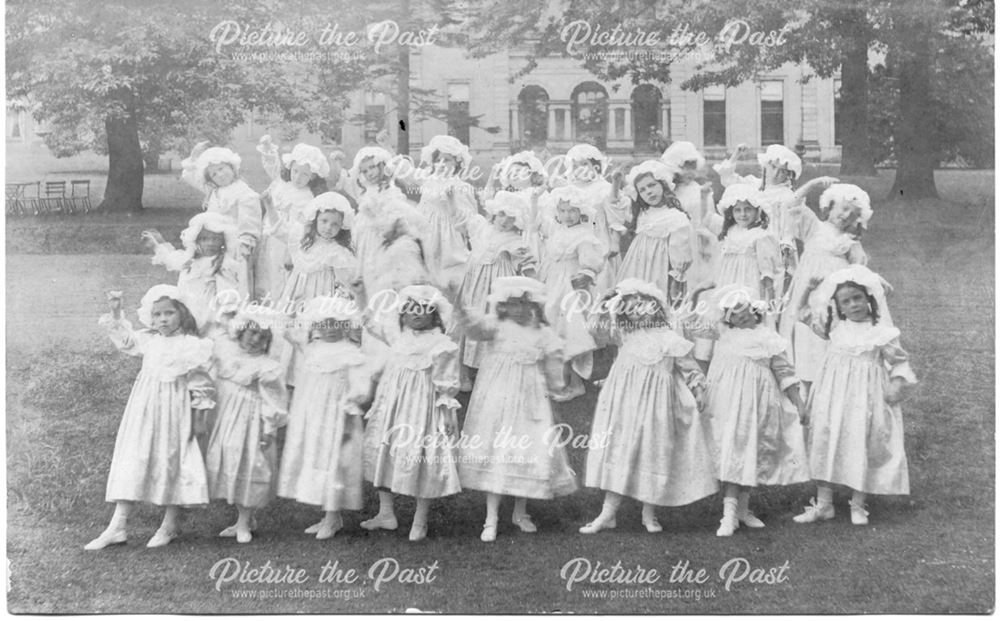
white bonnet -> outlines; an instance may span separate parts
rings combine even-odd
[[[289,169],[294,164],[305,164],[309,166],[311,172],[319,176],[324,178],[328,176],[330,172],[330,165],[328,160],[319,148],[304,143],[300,143],[295,146],[291,152],[281,156],[284,167]]]
[[[762,315],[768,311],[768,304],[760,298],[758,294],[750,289],[740,284],[730,284],[716,290],[708,297],[708,307],[703,317],[708,321],[714,323],[722,320],[730,310],[742,307],[747,307]]]
[[[525,150],[505,158],[501,162],[501,168],[499,176],[501,186],[506,187],[511,185],[511,181],[510,177],[512,170],[515,165],[522,165],[527,166],[531,174],[538,174],[547,179],[547,174],[545,170],[544,165],[538,157],[531,151]]]
[[[632,167],[627,176],[623,191],[633,200],[637,200],[638,192],[635,187],[635,183],[640,176],[647,174],[651,174],[656,179],[666,183],[672,192],[676,187],[674,179],[678,169],[660,160],[647,160],[637,165]]]
[[[588,194],[586,190],[573,185],[565,185],[552,190],[549,195],[554,204],[564,201],[570,204],[570,206],[579,209],[582,215],[586,215],[591,222],[596,214],[596,206]]]
[[[822,211],[827,211],[837,204],[847,203],[859,211],[859,223],[866,229],[873,214],[868,193],[859,187],[852,184],[837,183],[829,186],[820,197],[820,207]]]
[[[361,185],[367,185],[367,181],[360,172],[360,168],[363,161],[367,159],[372,158],[376,164],[383,163],[386,165],[386,172],[391,177],[390,167],[389,165],[394,156],[387,150],[381,147],[373,146],[367,146],[360,149],[356,154],[354,158],[352,167],[349,174],[354,179]]]
[[[696,161],[696,169],[702,169],[705,165],[705,158],[698,150],[693,143],[686,141],[678,141],[673,143],[665,150],[660,159],[664,162],[678,168],[682,168],[685,162]]]
[[[459,161],[462,169],[467,169],[471,164],[472,158],[468,147],[460,142],[456,137],[445,135],[436,135],[421,150],[421,164],[431,164],[433,159],[434,151],[455,156]]]
[[[883,317],[888,316],[884,286],[880,276],[865,266],[856,264],[836,271],[827,276],[811,296],[810,300],[814,316],[824,316],[825,310],[828,306],[835,307],[834,296],[838,286],[849,281],[856,283],[864,288],[874,297],[882,312]]]
[[[339,295],[333,296],[319,296],[308,301],[298,315],[303,327],[307,328],[313,324],[329,319],[340,321],[357,321],[359,317],[359,310],[356,302],[350,297]]]
[[[763,154],[757,154],[757,158],[760,165],[764,167],[771,165],[783,166],[795,174],[797,179],[801,177],[802,171],[802,165],[801,160],[796,153],[782,145],[776,144],[767,147]]]
[[[607,157],[595,146],[590,144],[582,143],[574,146],[569,149],[566,154],[567,164],[567,169],[572,169],[574,162],[578,160],[597,160],[600,164],[599,174],[603,174],[607,167],[609,162]]]
[[[518,298],[527,295],[530,301],[544,305],[546,300],[546,289],[545,284],[535,279],[523,276],[498,277],[492,283],[488,300],[495,313],[496,305],[511,298]]]
[[[716,209],[719,214],[724,214],[725,210],[739,202],[744,201],[759,209],[764,205],[763,195],[757,188],[748,184],[739,183],[729,185],[726,189],[716,205]]]
[[[514,218],[515,226],[521,231],[526,230],[526,225],[530,207],[526,199],[521,195],[517,193],[502,190],[497,192],[493,198],[486,201],[484,207],[487,212],[494,217],[500,211]]]
[[[241,159],[239,155],[230,149],[221,147],[212,147],[207,149],[199,155],[195,162],[196,174],[196,179],[200,180],[204,179],[207,168],[211,165],[218,164],[227,164],[232,167],[235,175],[239,175],[241,163]]]
[[[346,198],[338,192],[329,191],[318,195],[311,199],[304,207],[302,211],[301,216],[304,222],[311,222],[319,213],[327,211],[340,211],[343,215],[343,223],[342,228],[347,229],[351,229],[353,224],[354,212]]]
[[[668,307],[666,296],[662,290],[653,283],[637,278],[626,278],[619,282],[615,287],[616,297],[620,298],[629,295],[642,295],[653,298],[658,301],[665,311]]]
[[[190,219],[188,225],[181,233],[180,238],[185,249],[193,251],[196,247],[196,240],[202,230],[206,230],[224,235],[227,253],[235,253],[239,246],[236,226],[232,219],[218,212],[203,212]]]
[[[400,304],[396,311],[401,313],[407,300],[411,300],[422,305],[433,307],[438,313],[443,325],[450,326],[453,311],[453,307],[440,290],[433,286],[424,284],[405,286],[399,293],[399,300]]]
[[[137,313],[139,319],[146,327],[153,328],[152,321],[152,307],[155,302],[165,297],[180,302],[185,305],[192,314],[193,317],[197,311],[193,306],[193,300],[176,286],[164,284],[154,286],[148,290],[141,300]]]

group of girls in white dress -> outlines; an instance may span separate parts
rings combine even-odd
[[[873,213],[864,190],[824,176],[798,186],[803,164],[793,151],[776,144],[759,155],[760,177],[735,173],[744,146],[715,168],[725,189],[716,202],[704,158],[690,142],[675,142],[657,159],[617,167],[593,145],[575,145],[552,167],[525,150],[493,166],[484,188],[477,188],[470,149],[451,136],[436,136],[421,150],[419,166],[378,146],[359,149],[349,173],[317,147],[300,143],[283,155],[267,136],[257,146],[272,182],[261,197],[240,178],[241,157],[227,149],[199,144],[184,163],[183,179],[205,193],[204,212],[192,218],[177,249],[154,230],[143,233],[156,263],[178,273],[177,285],[156,285],[141,299],[138,331],[124,318],[121,292],[108,293],[110,312],[99,320],[119,350],[144,358],[119,428],[105,497],[116,506],[108,528],[85,547],[92,550],[127,541],[127,517],[136,501],[165,507],[164,519],[147,546],[164,546],[179,534],[178,509],[221,500],[236,507],[236,521],[219,534],[246,544],[256,528],[255,514],[277,496],[322,509],[323,516],[305,532],[327,540],[345,527],[343,511],[364,511],[364,482],[377,489],[378,510],[359,524],[365,530],[397,530],[396,495],[415,498],[409,540],[426,538],[431,502],[469,489],[486,492],[482,542],[497,539],[501,498],[514,497],[511,523],[524,533],[538,530],[526,504],[574,493],[581,485],[605,491],[601,513],[578,529],[585,535],[616,527],[616,513],[624,497],[642,502],[642,524],[649,533],[662,531],[655,509],[686,505],[722,491],[721,536],[764,525],[748,506],[751,489],[816,481],[817,495],[795,523],[833,519],[833,486],[849,487],[851,523],[867,524],[866,495],[909,493],[900,406],[904,387],[916,383],[887,307],[888,282],[868,269],[860,241]],[[552,404],[576,399],[597,391],[590,429],[572,429],[555,416]],[[581,478],[571,469],[566,447],[585,437],[586,469]],[[594,354],[604,348],[613,361],[602,379]],[[823,188],[818,215],[805,203],[812,188]],[[471,390],[464,409],[458,396]]]

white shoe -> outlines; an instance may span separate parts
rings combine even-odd
[[[612,529],[616,528],[616,519],[615,517],[605,520],[601,520],[600,517],[580,528],[579,532],[583,534],[595,534],[603,530]]]
[[[147,543],[147,548],[156,548],[165,546],[178,536],[178,531],[167,531],[161,528],[156,531],[154,535]]]
[[[720,526],[717,530],[716,535],[720,537],[727,537],[732,536],[739,526],[739,520],[734,516],[728,516],[724,515],[720,522]]]
[[[486,522],[484,526],[480,539],[484,542],[493,542],[496,540],[497,532],[497,522]]]
[[[110,545],[122,544],[127,542],[127,534],[124,528],[113,528],[109,527],[97,537],[84,546],[84,549],[91,551],[100,550]]]
[[[374,530],[378,529],[391,530],[396,530],[398,527],[398,522],[396,516],[392,514],[385,516],[378,514],[375,516],[360,523],[361,527],[367,530]]]
[[[869,522],[868,517],[869,513],[865,508],[865,504],[856,504],[852,499],[849,503],[851,511],[851,520],[853,525],[867,525]]]
[[[533,522],[530,515],[524,514],[522,515],[516,515],[512,516],[512,523],[517,526],[518,526],[521,531],[527,533],[533,533],[537,532],[537,527]]]
[[[553,393],[550,395],[552,400],[556,402],[567,402],[577,398],[585,394],[585,388],[582,383],[580,385],[573,387],[569,387],[557,393]]]
[[[218,535],[220,537],[237,537],[237,524],[233,524],[226,528],[221,531]],[[255,517],[251,517],[250,522],[250,531],[254,531],[257,530],[257,521]]]
[[[803,513],[793,518],[793,521],[797,523],[813,523],[819,521],[834,519],[835,511],[832,504],[822,503],[817,503],[816,499],[811,499],[810,504]]]
[[[751,512],[748,510],[736,513],[738,521],[751,528],[764,528],[765,524]]]
[[[409,541],[414,542],[420,541],[426,538],[428,528],[426,523],[422,524],[414,522],[411,527],[409,535]]]
[[[659,522],[657,518],[653,517],[651,520],[642,522],[648,533],[658,533],[663,531],[663,527]]]
[[[237,530],[236,537],[236,541],[241,544],[248,543],[252,541],[252,534],[250,530]]]
[[[321,540],[332,538],[337,532],[343,528],[343,518],[338,516],[337,519],[330,522],[324,521],[319,524],[319,528],[316,532],[316,539]]]

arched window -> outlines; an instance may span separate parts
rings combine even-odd
[[[636,87],[632,92],[631,99],[634,145],[637,150],[649,150],[655,152],[661,152],[665,147],[664,141],[666,137],[663,131],[661,115],[661,104],[662,96],[660,90],[655,86],[648,84],[644,84]]]
[[[574,140],[593,144],[603,151],[606,147],[608,115],[608,97],[606,89],[596,82],[585,82],[578,85],[572,93],[572,116]]]
[[[530,85],[523,88],[518,95],[518,123],[520,130],[520,140],[526,145],[532,146],[538,144],[544,144],[548,139],[548,105],[549,97],[544,88],[534,85]]]

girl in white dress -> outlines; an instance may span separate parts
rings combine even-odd
[[[501,190],[493,198],[486,201],[485,208],[489,216],[489,220],[477,214],[469,220],[468,227],[472,249],[465,275],[457,295],[457,301],[460,306],[483,314],[487,312],[488,296],[494,281],[501,277],[520,275],[534,277],[536,272],[535,263],[522,232],[528,229],[527,223],[530,212],[529,203],[519,194]],[[471,391],[471,383],[466,375],[466,368],[478,369],[485,349],[484,344],[459,333],[460,350],[462,354],[463,391]]]
[[[620,344],[618,354],[604,383],[595,410],[587,459],[585,485],[606,491],[603,507],[598,517],[580,529],[580,533],[591,534],[616,526],[616,515],[623,495],[643,502],[642,522],[649,533],[661,532],[662,528],[655,515],[655,506],[683,506],[715,493],[718,489],[712,470],[709,419],[702,411],[704,404],[704,376],[691,355],[693,344],[679,336],[668,324],[666,296],[651,283],[627,278],[605,297],[606,323]]]
[[[167,270],[179,272],[177,286],[187,297],[190,302],[190,310],[203,330],[222,297],[245,299],[247,292],[241,277],[243,270],[241,265],[233,256],[239,245],[235,227],[229,218],[218,213],[206,212],[194,216],[181,234],[182,249],[177,249],[165,240],[157,230],[150,229],[143,232],[142,237],[153,250],[153,264],[163,265]],[[218,295],[223,292],[230,292],[223,296]]]
[[[547,185],[548,175],[542,162],[532,151],[523,151],[505,158],[491,169],[490,177],[487,182],[484,195],[487,199],[492,198],[500,191],[512,192],[522,197],[530,208],[529,211],[538,211],[544,213],[550,213],[549,209],[539,206],[547,204]],[[539,228],[529,227],[522,231],[530,252],[540,262],[543,252]]]
[[[500,500],[505,495],[516,496],[512,521],[523,532],[533,533],[538,529],[527,512],[527,499],[549,499],[574,492],[578,488],[563,445],[557,442],[560,428],[556,427],[547,394],[562,389],[563,344],[546,322],[543,307],[545,300],[544,285],[533,279],[521,276],[496,278],[489,300],[492,313],[489,317],[469,315],[459,308],[459,317],[468,335],[488,344],[468,407],[460,444],[459,474],[462,488],[486,491],[487,516],[480,540],[489,543],[496,540]]]
[[[221,537],[235,537],[238,543],[249,543],[252,539],[253,513],[275,498],[277,459],[275,440],[277,429],[287,422],[288,396],[285,386],[283,365],[267,355],[274,333],[281,325],[275,325],[275,314],[243,311],[228,322],[229,338],[221,337],[215,348],[214,373],[218,394],[216,420],[205,456],[210,499],[220,499],[237,506],[237,522],[220,533]]]
[[[374,293],[374,258],[382,245],[384,238],[378,223],[385,205],[400,201],[406,201],[406,197],[395,182],[393,155],[382,147],[367,146],[357,152],[349,176],[358,188],[357,200],[358,208],[353,241],[366,291]]]
[[[723,514],[717,536],[731,536],[741,523],[753,528],[762,528],[765,524],[749,510],[749,491],[760,485],[789,485],[808,481],[809,477],[802,425],[805,414],[797,380],[787,355],[787,344],[765,320],[770,305],[760,298],[757,291],[739,284],[731,284],[714,291],[701,321],[718,340],[708,373],[708,411],[711,415],[716,453],[715,473],[724,487]]]
[[[452,306],[438,289],[427,285],[413,285],[399,291],[398,320],[401,325],[398,335],[389,342],[390,352],[372,405],[366,418],[364,460],[365,476],[378,490],[379,510],[377,515],[361,523],[362,528],[395,530],[398,524],[393,505],[395,493],[416,498],[416,506],[409,537],[410,541],[420,541],[426,537],[428,512],[432,500],[458,493],[460,489],[455,446],[458,428],[457,414],[460,404],[455,398],[459,389],[458,346],[444,332],[451,319]]]
[[[678,141],[671,144],[663,153],[660,160],[675,170],[673,193],[680,204],[680,208],[688,215],[695,235],[691,235],[692,249],[692,263],[686,274],[689,281],[696,284],[710,277],[716,244],[711,236],[697,234],[699,230],[704,230],[708,221],[715,212],[712,183],[703,181],[706,164],[704,157],[691,142]]]
[[[541,279],[547,290],[546,316],[552,321],[555,332],[564,343],[566,389],[552,395],[556,401],[568,401],[585,394],[583,380],[590,377],[593,367],[593,352],[599,347],[587,327],[587,316],[596,292],[596,279],[606,266],[607,247],[598,238],[589,222],[595,217],[596,207],[583,191],[571,184],[552,190],[551,196],[556,205],[556,219],[551,219],[540,213],[536,215],[536,221],[545,238],[545,257],[540,270]]]
[[[648,160],[630,169],[623,189],[630,200],[632,215],[629,227],[635,231],[635,236],[618,272],[618,281],[633,278],[652,283],[666,294],[668,306],[683,296],[688,269],[692,263],[692,253],[691,238],[693,234],[690,220],[681,207],[673,192],[676,170],[657,160]]]
[[[811,425],[808,437],[809,464],[812,478],[817,481],[817,496],[805,512],[794,518],[799,524],[834,518],[833,485],[844,485],[853,491],[850,503],[852,523],[859,526],[869,523],[865,502],[868,494],[909,494],[908,466],[904,448],[903,420],[900,405],[904,388],[916,383],[907,352],[899,344],[900,331],[888,320],[883,279],[864,266],[854,265],[828,275],[811,296],[803,295],[803,316],[817,334],[830,342],[808,403],[808,412]],[[811,298],[810,309],[804,306]]]
[[[357,308],[354,301],[345,297],[317,297],[310,301],[298,318],[298,327],[285,335],[297,348],[302,359],[301,372],[292,398],[278,481],[278,496],[321,507],[325,513],[322,520],[306,529],[307,534],[315,534],[317,539],[331,539],[343,526],[342,511],[363,509],[362,474],[363,432],[361,404],[369,399],[371,392],[371,374],[364,355],[350,335],[358,329]]]
[[[212,362],[212,341],[198,337],[197,325],[186,304],[186,297],[173,285],[156,285],[144,295],[138,313],[139,320],[149,329],[133,332],[131,323],[123,317],[121,292],[108,292],[110,312],[98,320],[117,348],[124,353],[143,357],[143,365],[133,386],[117,435],[107,483],[106,500],[115,503],[114,513],[106,530],[85,546],[85,550],[99,550],[109,545],[127,542],[126,522],[134,502],[145,502],[165,507],[163,521],[146,547],[165,546],[178,535],[177,517],[181,506],[207,505],[208,501],[205,467],[196,437],[210,409],[214,408],[215,388],[208,373]]]
[[[251,295],[255,290],[255,276],[252,260],[252,255],[261,238],[263,212],[259,196],[240,176],[241,157],[229,149],[218,147],[208,148],[208,141],[196,144],[188,158],[182,161],[182,180],[204,194],[203,209],[209,212],[219,213],[229,218],[236,228],[240,247],[231,250],[240,262],[244,272],[242,280]]]
[[[432,138],[421,151],[421,164],[429,169],[429,177],[419,184],[420,200],[418,207],[428,224],[424,244],[424,250],[428,269],[435,279],[445,290],[454,291],[461,282],[469,257],[468,238],[466,226],[470,218],[479,213],[475,187],[461,178],[471,166],[472,159],[468,148],[455,138],[450,136],[439,135]]]
[[[778,328],[781,335],[791,342],[790,354],[797,373],[806,390],[817,377],[827,346],[826,342],[797,320],[797,306],[810,281],[824,278],[834,272],[854,264],[867,264],[867,256],[854,233],[859,223],[866,225],[872,214],[869,197],[862,189],[850,184],[833,184],[834,178],[822,177],[805,184],[796,194],[796,205],[789,210],[790,229],[794,238],[805,241],[805,247],[783,303],[783,309]],[[821,211],[828,214],[826,220],[820,220],[810,208],[802,202],[812,185],[829,185],[820,198]]]
[[[302,143],[296,145],[291,152],[279,156],[277,146],[272,142],[269,134],[261,137],[257,150],[261,155],[263,168],[272,182],[262,197],[265,207],[261,244],[258,249],[256,297],[277,300],[282,290],[288,271],[286,265],[290,264],[289,246],[298,242],[306,223],[303,214],[306,204],[315,197],[328,191],[326,179],[330,171],[329,161],[319,148]]]

